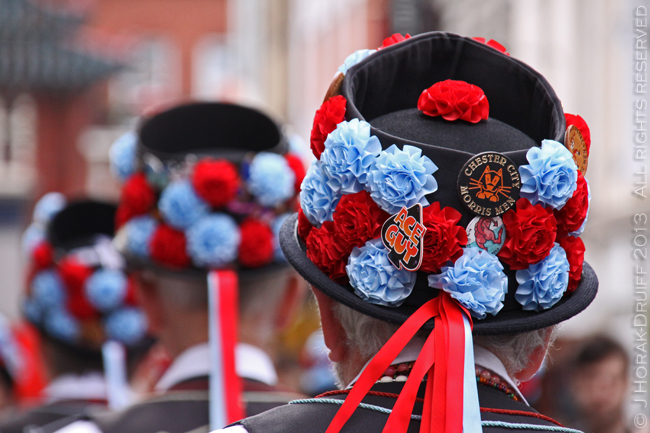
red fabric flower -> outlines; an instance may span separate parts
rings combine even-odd
[[[358,193],[345,195],[341,199],[333,215],[334,234],[338,239],[340,245],[344,247],[348,254],[349,254],[354,246],[361,247],[370,239],[375,239],[380,237],[382,224],[385,222],[389,215],[378,207],[368,192],[362,191]]]
[[[244,266],[251,268],[256,268],[273,262],[274,250],[273,234],[271,228],[266,224],[253,218],[249,218],[242,223],[240,227],[240,231],[241,239],[239,249],[239,262]]]
[[[192,183],[198,195],[211,205],[216,208],[224,206],[235,198],[239,189],[240,181],[238,170],[236,166],[229,161],[221,160],[206,159],[197,163],[194,168],[192,179]]]
[[[32,253],[33,262],[35,269],[40,270],[50,267],[53,263],[53,249],[49,242],[43,241],[38,244],[34,249]]]
[[[380,50],[389,46],[396,44],[412,37],[409,33],[404,36],[399,33],[395,33],[389,37],[385,38],[382,43],[381,47],[377,49]]]
[[[480,37],[473,37],[472,39],[485,44],[508,56],[510,56],[506,49],[503,45],[492,39],[486,42],[486,38]]]
[[[168,267],[178,269],[186,267],[190,264],[190,259],[186,250],[186,238],[183,232],[174,229],[162,223],[158,226],[152,237],[150,246],[151,256],[153,260]]]
[[[586,146],[587,154],[589,154],[591,142],[590,130],[586,122],[581,116],[565,113],[565,119],[567,127],[572,125],[578,128],[581,134],[585,141]]]
[[[456,210],[450,207],[446,207],[441,210],[439,201],[434,203],[423,209],[423,223],[427,230],[424,237],[423,262],[420,269],[427,272],[436,273],[440,272],[441,267],[449,261],[455,262],[463,253],[462,246],[466,245],[468,240],[466,230],[458,224],[461,218],[461,214]]]
[[[589,206],[588,191],[587,181],[579,170],[578,172],[577,188],[573,195],[560,210],[555,210],[555,215],[558,225],[558,237],[565,237],[570,233],[579,230],[586,218]]]
[[[324,150],[324,143],[327,138],[328,134],[335,130],[338,124],[345,120],[346,104],[346,100],[341,94],[330,98],[322,104],[315,114],[310,140],[310,146],[315,157],[319,160],[321,154]]]
[[[130,209],[120,204],[117,209],[115,216],[115,226],[116,230],[118,230],[131,219],[137,215]]]
[[[82,321],[98,318],[100,314],[90,303],[87,299],[83,294],[76,294],[68,296],[67,305],[68,310],[73,316]]]
[[[294,191],[295,193],[299,192],[303,180],[306,175],[305,167],[302,161],[299,157],[293,154],[289,153],[285,155],[285,157],[289,166],[292,170],[295,176],[294,187]]]
[[[298,234],[305,242],[309,234],[313,227],[305,215],[301,208],[299,208],[298,213]]]
[[[569,276],[569,283],[567,291],[572,292],[576,289],[581,279],[581,277],[584,260],[585,247],[583,241],[578,237],[569,236],[559,239],[560,246],[565,250],[570,267]]]
[[[124,184],[121,192],[120,203],[120,207],[126,208],[132,216],[144,214],[152,208],[156,202],[156,196],[153,190],[148,183],[145,175],[141,172],[137,172],[130,177],[128,179]]]
[[[489,103],[482,89],[477,86],[462,81],[450,80],[445,80],[435,84],[422,92],[418,101],[418,109],[428,116],[442,116],[443,119],[451,121],[461,119],[475,124],[481,120],[487,120],[489,115]]]
[[[125,305],[137,306],[138,304],[136,288],[136,284],[135,280],[133,276],[128,276],[127,281],[127,292],[124,301]]]
[[[99,312],[90,304],[85,294],[85,282],[93,274],[93,269],[80,263],[73,259],[64,259],[59,266],[59,273],[67,289],[68,296],[67,307],[71,314],[80,320],[86,320],[95,318],[99,316]]]
[[[498,254],[501,261],[509,265],[511,269],[516,270],[526,269],[531,264],[537,263],[547,257],[556,240],[557,224],[556,220],[551,209],[546,209],[540,204],[532,205],[526,198],[520,198],[516,204],[516,210],[510,210],[502,216],[506,231],[506,239],[502,248]]]
[[[327,221],[319,228],[313,228],[310,232],[306,242],[307,252],[307,256],[316,266],[333,280],[340,283],[347,281],[347,274],[345,268],[347,264],[347,257],[349,253],[340,243],[338,238],[334,232],[334,226],[333,222]]]

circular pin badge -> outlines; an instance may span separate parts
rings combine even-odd
[[[567,129],[565,135],[565,146],[572,154],[575,162],[580,172],[584,175],[586,174],[588,163],[588,156],[586,143],[579,129],[575,125],[570,125]]]
[[[496,152],[485,152],[476,155],[466,162],[459,174],[457,186],[460,200],[469,211],[478,216],[491,217],[500,215],[514,207],[521,188],[521,182],[517,166],[511,159],[504,155]]]
[[[470,221],[466,229],[468,240],[467,247],[477,247],[487,251],[495,256],[500,251],[505,241],[506,232],[502,218],[498,216],[495,217],[476,217]]]
[[[338,71],[330,85],[326,94],[323,103],[329,99],[334,96],[341,95],[341,88],[343,80],[345,75]]]

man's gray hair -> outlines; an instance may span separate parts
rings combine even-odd
[[[362,357],[369,359],[376,354],[397,330],[399,326],[365,315],[339,303],[334,303],[334,314],[341,324],[347,336],[347,347],[358,351]],[[490,351],[501,360],[510,376],[522,371],[528,366],[532,355],[537,349],[545,347],[549,332],[552,332],[554,328],[543,328],[535,331],[520,333],[489,336],[474,336],[474,343]],[[428,335],[429,331],[422,331],[417,335],[425,340]],[[551,338],[551,343],[555,333],[553,332]]]

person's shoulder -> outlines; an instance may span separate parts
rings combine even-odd
[[[81,414],[85,412],[91,403],[85,402],[69,402],[65,403],[53,403],[40,406],[16,413],[1,422],[0,423],[0,433],[23,433],[32,429],[40,429],[53,424],[65,425],[65,420],[73,421]]]

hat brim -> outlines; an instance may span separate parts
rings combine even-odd
[[[398,307],[388,307],[368,303],[357,296],[351,290],[333,281],[306,257],[305,246],[297,234],[297,213],[287,218],[281,229],[280,243],[285,256],[289,262],[305,280],[315,288],[336,301],[366,315],[394,324],[402,324],[416,311],[417,306],[404,304]],[[473,332],[478,335],[487,335],[517,333],[536,330],[557,324],[570,318],[584,310],[595,298],[598,286],[598,278],[589,263],[584,262],[581,281],[573,292],[565,294],[560,301],[551,308],[540,312],[525,311],[520,309],[507,311],[503,310],[495,316],[489,316],[483,320],[473,319]],[[433,319],[425,324],[424,329],[433,329]],[[431,289],[433,298],[440,292],[436,289]]]

